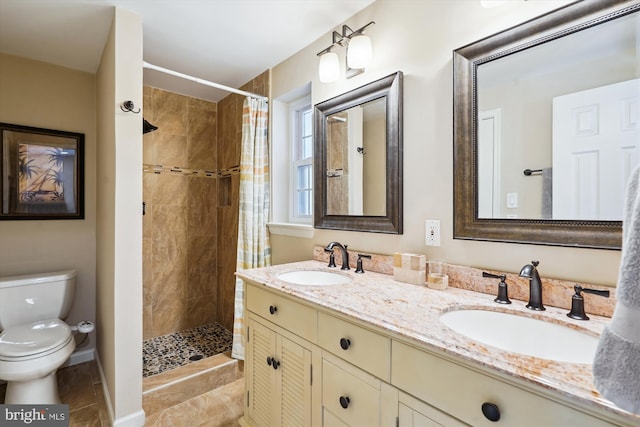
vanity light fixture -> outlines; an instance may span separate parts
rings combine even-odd
[[[342,32],[333,31],[332,36],[332,44],[327,48],[316,54],[320,57],[319,68],[319,77],[321,82],[326,83],[332,82],[338,80],[340,74],[338,53],[331,51],[336,45],[347,48],[345,78],[350,78],[364,72],[364,68],[369,65],[372,58],[372,48],[371,39],[364,34],[365,29],[376,22],[372,21],[364,26],[354,31],[347,25],[342,25]]]
[[[321,82],[326,83],[333,82],[338,80],[340,72],[339,65],[339,59],[337,53],[329,51],[326,52],[320,55],[319,70],[319,78]]]

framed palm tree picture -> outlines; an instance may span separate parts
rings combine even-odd
[[[55,130],[0,123],[0,132],[1,138],[0,155],[1,199],[0,220],[63,219],[84,219],[84,134]]]

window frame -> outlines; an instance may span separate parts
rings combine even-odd
[[[289,149],[290,158],[289,177],[289,213],[288,218],[290,223],[303,224],[312,225],[314,209],[313,176],[313,107],[310,94],[289,103],[289,120],[290,126]],[[310,210],[309,215],[300,215],[298,211],[298,195],[301,190],[309,192]],[[298,188],[298,169],[303,166],[308,166],[312,169],[308,188],[302,189]],[[310,156],[304,159],[299,159],[299,154],[302,150],[303,138],[307,136],[311,142],[310,149]],[[310,114],[311,121],[309,131],[309,135],[302,135],[303,129],[303,115],[306,113]]]

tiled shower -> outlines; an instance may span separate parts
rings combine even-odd
[[[159,129],[144,135],[143,158],[144,167],[143,268],[144,311],[143,326],[143,337],[145,341],[187,330],[209,330],[204,325],[215,325],[212,334],[219,336],[232,331],[235,282],[239,178],[237,167],[240,162],[243,96],[229,95],[217,104],[151,87],[144,86],[144,118]],[[246,84],[241,89],[268,96],[268,71]]]

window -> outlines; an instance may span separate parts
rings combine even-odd
[[[313,112],[309,96],[290,103],[291,145],[291,168],[290,175],[291,179],[290,204],[290,222],[311,224],[313,215]]]

